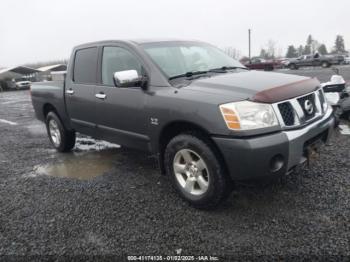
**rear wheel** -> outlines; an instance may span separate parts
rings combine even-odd
[[[297,68],[299,67],[295,64],[293,63],[289,65],[289,68],[293,70],[299,69]]]
[[[229,196],[231,183],[223,164],[218,156],[218,153],[208,140],[204,137],[198,134],[189,134],[180,134],[173,138],[166,147],[164,161],[165,167],[168,175],[172,177],[175,187],[182,197],[195,207],[200,208],[212,208],[216,206]]]
[[[267,71],[273,71],[274,69],[273,65],[269,65],[265,67],[264,70]]]
[[[55,147],[57,151],[62,152],[68,152],[74,147],[75,143],[76,136],[74,131],[70,131],[66,129],[65,128],[62,123],[58,116],[53,112],[49,112],[47,115],[46,120],[46,125],[47,131],[51,144]]]

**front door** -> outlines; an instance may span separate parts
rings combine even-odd
[[[95,105],[96,71],[97,67],[98,51],[97,47],[93,47],[82,49],[76,51],[74,60],[74,64],[72,69],[71,78],[66,80],[65,96],[67,109],[69,117],[71,120],[72,127],[77,131],[85,134],[94,136],[95,126]]]
[[[122,47],[114,46],[107,46],[102,49],[101,74],[101,83],[96,88],[96,101],[97,127],[98,133],[105,139],[125,146],[144,150],[148,150],[149,139],[147,132],[147,112],[145,112],[145,101],[147,94],[139,87],[131,87],[123,88],[115,87],[113,77],[114,73],[118,71],[131,70],[136,70],[140,76],[142,72],[142,67],[141,63],[135,55],[130,51]]]

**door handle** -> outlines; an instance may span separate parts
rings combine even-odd
[[[74,94],[74,90],[70,89],[68,89],[67,91],[66,89],[66,94],[73,95]]]
[[[97,93],[99,94],[95,94],[95,97],[99,99],[103,99],[102,100],[106,98],[106,94],[102,93]]]

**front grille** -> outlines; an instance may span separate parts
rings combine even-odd
[[[307,95],[290,99],[273,105],[277,114],[282,127],[290,128],[295,127],[299,125],[303,125],[310,121],[317,118],[326,112],[323,111],[323,104],[326,103],[324,96],[320,89],[316,91]]]
[[[281,115],[286,126],[293,126],[295,123],[294,111],[292,106],[289,102],[285,102],[285,103],[278,104],[278,107]]]
[[[316,110],[315,100],[315,96],[314,94],[310,94],[310,95],[305,96],[297,99],[304,113],[305,120],[309,120],[313,118],[315,116]]]

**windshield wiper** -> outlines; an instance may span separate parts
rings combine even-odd
[[[191,72],[186,72],[186,73],[173,76],[169,77],[169,81],[170,80],[183,77],[188,77],[186,78],[192,77],[196,75],[206,74],[209,72],[207,71],[193,71]]]
[[[199,75],[210,73],[212,72],[217,73],[225,73],[229,70],[239,69],[243,69],[248,70],[248,69],[244,67],[226,66],[222,66],[224,67],[210,69],[206,71],[194,71],[186,72],[186,73],[173,76],[169,77],[169,81],[170,80],[178,78],[185,77],[189,78],[194,76]]]
[[[227,66],[226,66],[223,66],[219,68],[214,68],[207,71],[212,72],[225,73],[229,70],[240,69],[248,69],[244,67]]]

